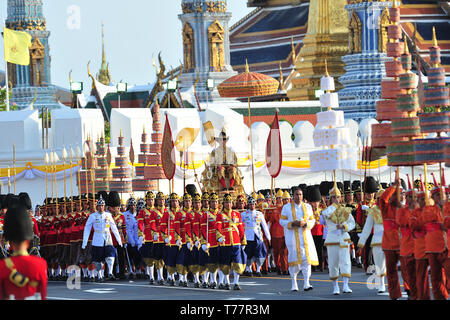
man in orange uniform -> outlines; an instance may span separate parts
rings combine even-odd
[[[216,219],[219,212],[219,208],[218,195],[214,192],[209,195],[209,204],[210,208],[205,215],[201,217],[200,225],[202,236],[202,249],[207,255],[206,267],[209,273],[210,279],[208,287],[213,289],[217,287],[217,276],[219,260],[219,251],[218,244],[216,236]]]
[[[416,280],[417,296],[417,300],[430,300],[430,294],[428,276],[428,267],[429,265],[425,250],[425,231],[423,227],[419,222],[419,219],[422,213],[422,210],[425,205],[425,199],[423,185],[422,188],[417,194],[418,205],[410,214],[409,219],[409,223],[410,227],[413,231],[414,247],[414,255],[416,262]]]
[[[428,199],[427,194],[425,195],[426,203],[419,218],[419,224],[424,226],[425,232],[425,249],[430,267],[431,275],[431,280],[433,296],[434,300],[446,300],[448,297],[448,293],[445,284],[445,279],[443,267],[448,254],[447,250],[446,237],[441,210],[440,188],[435,188],[433,199]]]
[[[406,192],[406,205],[397,209],[395,222],[399,225],[401,231],[400,254],[401,273],[403,278],[405,291],[407,292],[410,300],[417,300],[416,274],[416,267],[415,269],[416,262],[414,256],[414,244],[413,233],[409,223],[410,216],[415,209],[416,204],[413,200],[413,190],[411,189]]]
[[[28,299],[41,299],[45,300],[47,295],[47,264],[44,259],[34,256],[30,256],[27,251],[29,246],[30,241],[33,237],[33,233],[31,221],[26,209],[20,205],[9,207],[4,219],[4,239],[10,243],[13,252],[12,256],[0,261],[0,300],[11,299],[15,299],[19,300]]]
[[[143,259],[144,263],[149,270],[148,271],[150,279],[149,284],[154,284],[154,261],[152,257],[153,239],[150,221],[151,221],[151,213],[154,208],[154,203],[155,197],[152,191],[148,191],[145,197],[146,207],[139,212],[138,217],[138,237],[143,239],[143,244],[141,248],[141,255]]]
[[[154,263],[157,270],[157,282],[160,286],[164,284],[163,269],[164,265],[163,254],[165,245],[164,240],[160,231],[161,225],[161,220],[166,210],[165,205],[165,197],[162,192],[158,192],[155,199],[155,208],[151,211],[150,220],[150,227],[153,240],[152,253],[152,258]]]
[[[444,226],[446,229],[447,246],[450,242],[450,203],[448,200],[443,207],[443,212]],[[446,282],[447,291],[450,291],[450,251],[448,248],[448,252],[446,260],[444,266],[447,283]]]
[[[240,290],[239,281],[239,277],[245,269],[246,263],[246,255],[244,250],[247,243],[246,240],[244,227],[242,223],[241,218],[238,212],[232,210],[232,196],[229,194],[225,194],[223,200],[223,208],[221,212],[217,214],[216,223],[216,234],[217,240],[220,246],[220,254],[219,261],[220,269],[219,288],[227,290],[230,290],[229,275],[230,271],[233,270],[234,280],[233,290]]]
[[[176,214],[179,209],[179,197],[175,192],[170,195],[170,202],[168,210],[165,211],[161,219],[160,228],[160,232],[165,244],[163,256],[163,260],[168,274],[167,277],[167,283],[171,286],[175,286],[175,279],[174,275],[176,271],[176,261],[178,253],[181,243],[177,239],[175,235]]]
[[[395,300],[402,297],[397,268],[397,264],[399,260],[400,254],[399,249],[400,251],[399,227],[395,221],[396,213],[397,209],[400,205],[399,201],[398,201],[396,192],[399,187],[400,189],[400,182],[398,179],[391,187],[387,188],[379,200],[379,206],[383,219],[383,229],[382,247],[386,260],[386,269],[389,295],[391,299]]]
[[[283,208],[283,191],[280,189],[276,194],[276,199],[275,208],[271,210],[268,221],[274,260],[277,270],[278,275],[289,275],[288,269],[287,256],[287,249],[285,244],[284,233],[284,229],[279,222],[280,221],[282,206]]]

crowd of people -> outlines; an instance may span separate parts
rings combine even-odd
[[[401,179],[390,185],[378,183],[372,176],[363,181],[325,182],[309,186],[303,184],[289,189],[261,190],[250,195],[226,193],[199,193],[194,185],[187,185],[184,195],[147,192],[143,198],[130,197],[125,199],[115,191],[81,195],[70,198],[47,199],[33,210],[31,201],[27,193],[0,195],[1,210],[0,225],[3,231],[4,216],[20,204],[31,218],[32,235],[27,253],[40,256],[46,261],[48,279],[52,281],[64,280],[78,272],[82,280],[103,282],[131,278],[149,279],[149,284],[230,290],[240,290],[239,276],[260,277],[271,272],[292,277],[292,291],[297,291],[297,273],[302,272],[305,291],[313,290],[310,280],[312,272],[328,272],[334,295],[341,294],[337,279],[343,278],[343,294],[352,292],[349,285],[352,267],[363,268],[369,275],[374,271],[378,279],[378,292],[386,291],[385,277],[390,299],[402,298],[398,273],[399,265],[404,288],[410,300],[426,300],[431,298],[428,273],[430,269],[433,299],[448,299],[450,261],[447,247],[450,223],[448,189],[435,187],[426,195],[422,184],[408,182],[408,189]],[[2,259],[11,257],[13,248],[6,238],[2,237]]]

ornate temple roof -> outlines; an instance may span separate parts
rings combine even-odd
[[[309,3],[303,3],[298,5],[290,5],[278,7],[270,7],[258,8],[245,17],[231,28],[230,37],[231,64],[234,70],[242,73],[245,69],[245,61],[248,60],[249,66],[252,71],[267,74],[276,78],[280,76],[279,67],[280,62],[284,77],[288,76],[292,70],[293,47],[297,56],[303,44],[302,41],[306,34],[309,9]]]
[[[303,44],[303,39],[306,34],[309,10],[309,1],[302,2],[294,0],[248,0],[248,6],[257,8],[233,26],[230,33],[231,64],[234,70],[240,72],[244,71],[245,59],[248,59],[250,70],[279,78],[279,63],[281,63],[285,80],[289,82],[289,76],[292,70],[292,53],[291,38],[293,40],[297,57]],[[439,45],[442,49],[442,64],[448,74],[450,70],[450,43],[449,20],[450,4],[435,0],[401,0],[401,23],[410,43],[411,49],[414,36],[414,25],[417,26],[415,41],[421,57],[425,75],[429,61],[429,49],[432,39],[432,27],[435,26]]]

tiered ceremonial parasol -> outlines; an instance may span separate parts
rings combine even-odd
[[[250,135],[252,171],[252,178],[253,190],[255,193],[254,172],[254,165],[252,139],[250,98],[256,96],[262,96],[275,94],[278,92],[279,82],[275,79],[266,75],[249,71],[248,63],[246,61],[246,68],[245,72],[231,77],[223,82],[218,86],[218,90],[221,97],[239,98],[244,97],[248,97],[248,111]]]

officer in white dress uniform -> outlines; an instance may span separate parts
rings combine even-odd
[[[288,260],[289,272],[291,276],[292,284],[291,291],[298,291],[297,280],[297,274],[301,269],[304,279],[304,290],[308,291],[313,289],[309,281],[311,274],[311,265],[317,266],[319,264],[316,250],[311,231],[315,224],[315,220],[312,208],[309,204],[303,202],[303,193],[301,189],[297,187],[293,189],[293,201],[283,206],[281,214],[280,223],[284,227],[285,241],[288,252]]]
[[[256,264],[256,276],[262,276],[260,270],[267,256],[267,250],[264,244],[262,230],[263,228],[264,233],[270,244],[271,238],[268,226],[265,220],[264,214],[261,212],[256,210],[256,201],[252,196],[247,201],[249,209],[241,213],[241,219],[245,226],[245,234],[247,242],[245,249],[247,256],[247,271],[250,272],[250,267],[255,260]]]
[[[92,228],[94,231],[91,250],[92,260],[99,275],[99,281],[103,282],[104,280],[100,273],[103,267],[103,262],[106,261],[108,268],[110,277],[112,277],[112,273],[113,269],[115,252],[113,245],[112,238],[110,230],[111,230],[119,245],[122,246],[120,235],[111,213],[105,211],[105,200],[100,196],[96,206],[97,212],[90,214],[86,222],[83,235],[82,249],[85,250],[90,234]]]
[[[141,271],[139,267],[141,258],[138,250],[139,250],[142,245],[142,239],[139,239],[138,232],[138,225],[137,216],[138,212],[142,209],[142,205],[146,206],[140,198],[139,202],[139,206],[133,197],[128,200],[127,206],[127,210],[123,213],[125,221],[126,228],[127,244],[126,243],[128,256],[132,265],[130,268],[130,273],[132,273],[132,277],[134,277],[136,272],[140,275]]]
[[[351,293],[352,291],[348,285],[349,279],[351,276],[351,266],[350,251],[349,247],[351,242],[350,236],[348,232],[355,228],[355,222],[351,212],[352,208],[346,206],[341,204],[341,194],[335,181],[333,189],[330,189],[331,205],[322,211],[322,214],[326,221],[327,227],[327,236],[324,244],[327,248],[329,275],[330,278],[333,282],[333,294],[337,295],[340,294],[338,283],[339,274],[342,275],[344,284],[343,289],[343,293]]]

